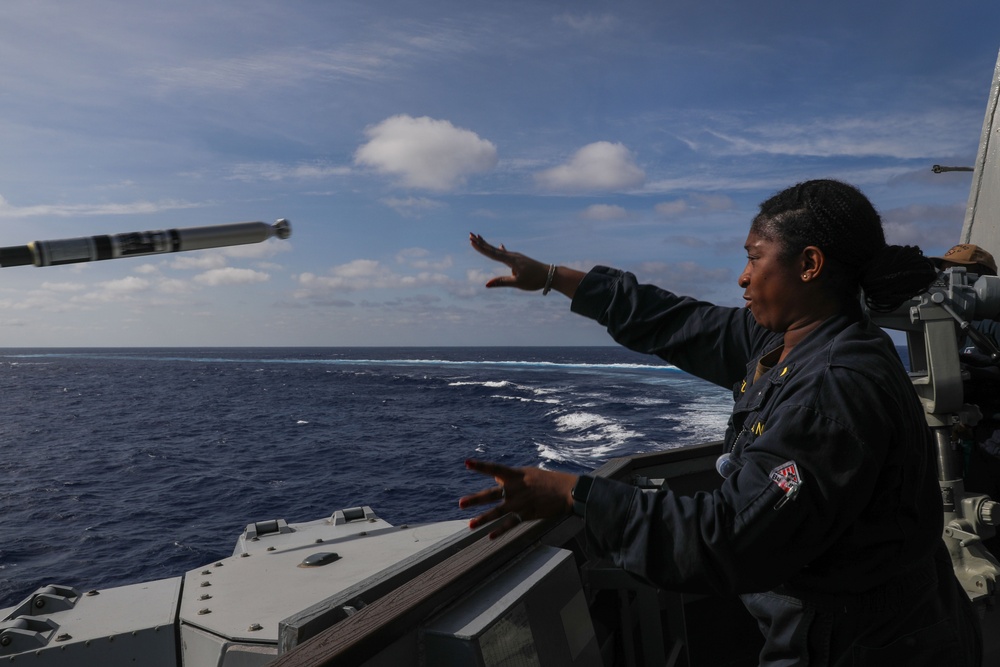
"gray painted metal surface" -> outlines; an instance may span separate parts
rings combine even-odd
[[[995,257],[1000,257],[1000,107],[997,102],[1000,97],[1000,56],[998,56],[985,115],[977,158],[974,167],[974,173],[960,242],[976,244],[990,252]]]

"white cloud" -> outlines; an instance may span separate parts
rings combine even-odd
[[[674,218],[690,212],[707,213],[714,213],[733,210],[736,205],[730,196],[717,194],[699,194],[695,193],[685,198],[658,203],[654,207],[655,214],[665,218]]]
[[[162,279],[157,285],[157,289],[164,294],[184,294],[192,292],[192,286],[188,283],[182,280],[176,279]]]
[[[180,255],[171,259],[170,268],[178,270],[197,270],[202,271],[219,268],[224,268],[227,263],[225,256],[220,252],[205,252],[203,251]]]
[[[274,238],[270,238],[262,242],[245,244],[225,247],[220,249],[223,255],[231,258],[254,259],[260,259],[269,258],[281,253],[291,252],[293,248],[292,243],[287,240],[279,240]]]
[[[745,118],[719,121],[716,128],[706,130],[707,134],[723,143],[705,148],[718,154],[829,157],[845,156],[870,158],[876,156],[904,159],[925,158],[929,155],[950,155],[963,140],[962,133],[968,125],[960,111],[909,110],[904,114],[886,112],[869,117],[835,116],[798,123],[789,121],[779,122],[770,117],[766,123],[747,122]]]
[[[567,25],[574,30],[589,36],[608,32],[616,28],[620,22],[618,18],[611,14],[595,15],[590,13],[580,16],[565,14],[556,17],[554,21]]]
[[[321,163],[290,165],[271,162],[259,162],[255,163],[242,163],[234,166],[228,179],[249,182],[267,181],[274,182],[289,180],[296,180],[323,179],[332,177],[349,175],[352,171],[350,167],[325,164]]]
[[[360,53],[357,49],[340,51],[291,48],[277,51],[262,51],[236,57],[217,59],[204,59],[180,66],[152,68],[146,73],[156,81],[161,91],[201,89],[213,91],[233,91],[263,86],[281,88],[292,86],[317,77],[379,79],[386,63],[382,56],[372,53]]]
[[[406,248],[397,253],[396,258],[397,263],[405,264],[415,269],[426,270],[443,270],[453,266],[453,260],[451,256],[446,256],[439,260],[430,259],[432,253],[428,250],[423,248]]]
[[[172,210],[197,208],[204,205],[195,203],[177,200],[165,200],[157,202],[142,201],[129,203],[71,204],[39,204],[31,206],[13,206],[4,197],[0,195],[0,218],[14,218],[44,216],[62,217],[106,215],[124,215],[149,214]]]
[[[657,203],[654,207],[654,211],[659,215],[668,218],[678,216],[684,213],[688,210],[688,205],[686,201],[682,199],[675,200]]]
[[[264,282],[270,279],[269,274],[262,272],[249,269],[227,267],[223,268],[212,269],[196,276],[192,279],[200,284],[211,286],[234,285],[250,284]]]
[[[588,220],[600,221],[617,220],[628,218],[628,213],[625,208],[616,205],[600,204],[595,204],[590,206],[581,213],[581,217]]]
[[[457,128],[449,122],[425,117],[415,118],[405,115],[396,115],[366,129],[369,141],[356,150],[354,163],[373,168],[378,172],[399,177],[402,186],[447,192],[464,183],[470,175],[491,170],[498,164],[496,146],[469,130]]]
[[[715,212],[732,210],[735,206],[732,198],[727,195],[715,194],[692,194],[689,198],[693,207],[702,211]]]
[[[110,292],[124,294],[143,291],[149,288],[150,284],[148,280],[134,276],[129,276],[124,278],[100,283],[101,287]]]
[[[59,283],[43,282],[40,289],[58,292],[78,292],[86,289],[84,285],[77,283]]]
[[[536,174],[536,181],[543,187],[557,191],[614,191],[641,187],[645,181],[645,172],[635,163],[633,154],[622,144],[600,141],[585,146],[576,152],[567,163]]]
[[[383,289],[416,288],[437,285],[449,285],[453,282],[447,275],[433,270],[420,270],[414,274],[404,275],[396,273],[375,260],[359,259],[331,268],[328,275],[318,275],[308,272],[299,275],[298,280],[303,290],[296,295],[301,298],[318,292],[333,291],[352,291],[368,289]],[[431,267],[431,262],[420,261],[415,263]],[[445,261],[450,267],[450,259]]]
[[[404,217],[418,217],[427,212],[438,209],[443,208],[445,203],[426,198],[418,197],[413,197],[403,198],[391,197],[383,200],[385,204]]]

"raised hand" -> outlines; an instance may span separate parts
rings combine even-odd
[[[470,233],[470,243],[474,249],[489,258],[507,265],[511,270],[511,275],[492,278],[486,283],[486,287],[513,287],[530,291],[543,289],[550,266],[519,253],[508,251],[502,244],[498,247],[491,245],[481,235]]]

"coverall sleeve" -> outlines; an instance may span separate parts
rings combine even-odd
[[[578,287],[572,303],[572,311],[594,319],[606,327],[616,342],[635,351],[656,355],[683,370],[718,385],[729,388],[744,375],[756,342],[764,336],[746,309],[722,307],[675,294],[651,285],[640,285],[633,274],[605,267],[595,267],[584,279]]]

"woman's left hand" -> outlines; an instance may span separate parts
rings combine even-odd
[[[472,460],[466,460],[466,468],[493,477],[499,485],[459,499],[459,506],[463,509],[478,505],[500,502],[500,504],[470,520],[469,527],[473,529],[506,515],[505,520],[489,535],[492,540],[527,520],[556,517],[571,513],[573,505],[571,492],[579,477],[568,473],[541,470],[533,467],[513,468],[499,464]]]

